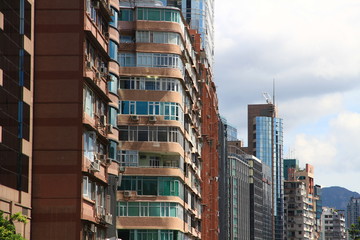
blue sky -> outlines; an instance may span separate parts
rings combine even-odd
[[[215,81],[218,89],[220,112],[231,124],[238,128],[239,138],[245,140],[247,133],[247,104],[258,103],[265,103],[263,92],[272,93],[272,84],[274,77],[276,82],[276,101],[280,115],[284,120],[285,157],[291,156],[299,159],[302,166],[309,163],[315,166],[315,182],[323,186],[341,186],[360,193],[360,154],[358,154],[360,129],[360,1],[356,0],[272,0],[217,0],[215,4]]]

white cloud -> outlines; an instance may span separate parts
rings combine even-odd
[[[330,176],[339,174],[346,175],[360,175],[360,156],[358,150],[358,139],[360,135],[360,113],[348,112],[342,112],[329,121],[329,126],[328,131],[321,135],[309,134],[297,134],[295,142],[296,157],[304,164],[309,163],[315,166],[315,168],[320,169],[320,174],[315,174],[315,177],[320,181],[329,185]],[[345,182],[340,179],[337,185],[340,185]],[[357,188],[352,190],[360,191],[360,186],[357,186]]]
[[[266,103],[260,94],[272,91],[272,79],[276,79],[276,96],[279,107],[280,115],[284,120],[285,129],[284,136],[286,149],[290,146],[296,146],[296,154],[305,161],[313,162],[317,169],[325,169],[329,174],[338,171],[348,172],[350,176],[354,170],[350,165],[360,168],[360,160],[356,155],[356,136],[360,136],[358,119],[358,114],[345,111],[358,111],[358,103],[360,99],[360,29],[358,25],[360,21],[360,1],[356,0],[272,0],[223,0],[215,2],[215,81],[218,88],[220,111],[229,122],[237,127],[241,138],[246,138],[247,104],[254,103]],[[319,179],[327,179],[326,174],[322,174]],[[339,184],[345,183],[339,178]]]

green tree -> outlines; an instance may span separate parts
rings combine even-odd
[[[356,224],[352,224],[350,228],[348,230],[350,238],[354,240],[360,240],[360,218],[359,216],[358,221]]]
[[[27,223],[27,219],[26,216],[25,216],[20,213],[16,213],[12,215],[9,217],[5,217],[3,212],[1,210],[0,212],[0,239],[3,240],[26,240],[19,234],[17,234],[15,229],[14,222],[18,222]]]

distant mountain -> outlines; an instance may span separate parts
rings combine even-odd
[[[331,186],[333,187],[326,187],[322,188],[322,204],[323,206],[332,207],[339,210],[346,210],[347,205],[351,197],[360,197],[360,194],[356,192],[353,192],[345,188],[336,186]]]

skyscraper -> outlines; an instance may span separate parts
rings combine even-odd
[[[269,215],[272,215],[272,233],[273,239],[283,239],[284,229],[284,215],[283,211],[284,207],[283,196],[283,132],[282,119],[277,117],[275,106],[273,103],[264,104],[248,105],[248,152],[261,160],[264,166],[270,167],[270,171],[267,175],[264,167],[263,169],[264,177],[270,179],[271,183],[271,189],[269,189],[270,186],[264,186],[264,199],[271,193],[271,207],[268,202],[264,202],[264,207],[265,211],[264,216],[265,220]],[[268,234],[266,238],[268,240],[270,227],[266,225],[264,227],[264,234]]]
[[[32,134],[33,126],[33,112],[34,76],[33,72],[34,58],[34,5],[35,1],[21,0],[1,0],[0,3],[0,210],[7,216],[19,212],[23,213],[30,221],[32,215],[31,206],[31,198],[32,190],[31,183],[32,171],[31,173],[33,156],[32,151],[33,138]],[[30,229],[32,221],[27,224],[16,224],[16,231],[29,240],[30,236]]]

